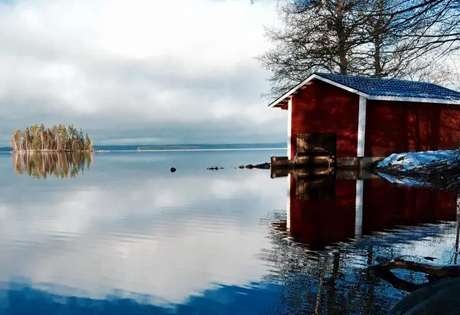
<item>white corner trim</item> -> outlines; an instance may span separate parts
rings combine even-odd
[[[299,89],[307,83],[315,78],[316,76],[317,75],[313,74],[293,88],[271,103],[268,107],[271,108],[275,107],[280,103],[284,101],[285,101],[286,98],[289,97]]]
[[[279,107],[280,103],[285,103],[287,98],[290,97],[300,89],[304,87],[307,83],[315,79],[319,80],[339,88],[357,95],[362,96],[370,100],[390,101],[403,102],[424,103],[445,104],[456,105],[460,105],[460,100],[447,100],[428,98],[406,97],[388,96],[370,95],[342,84],[336,82],[329,79],[323,77],[317,74],[312,74],[306,79],[274,101],[267,108],[274,108]]]
[[[357,90],[341,84],[336,82],[322,77],[318,75],[315,75],[315,79],[317,79],[329,84],[335,86],[339,88],[355,94],[368,98],[369,96],[369,95]]]
[[[278,105],[286,100],[286,98],[290,97],[309,82],[315,79],[317,79],[324,82],[329,84],[335,86],[352,93],[369,98],[368,95],[355,89],[349,87],[328,79],[327,79],[316,74],[313,74],[306,79],[274,101],[267,107],[272,108],[279,106]]]
[[[356,182],[356,189],[355,210],[355,239],[361,239],[362,237],[363,212],[363,180],[359,178]]]
[[[293,107],[292,97],[291,97],[288,102],[288,111],[287,116],[288,114],[287,121],[287,154],[288,160],[291,160],[291,146],[292,126],[292,105]]]
[[[365,153],[365,145],[366,123],[366,114],[367,100],[364,96],[360,96],[359,100],[358,119],[358,123],[357,144],[357,157],[364,157]]]

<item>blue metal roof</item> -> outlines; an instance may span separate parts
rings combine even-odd
[[[450,101],[453,100],[460,100],[460,93],[431,83],[418,82],[405,80],[387,79],[355,76],[321,73],[315,73],[316,75],[356,90],[370,96],[387,96],[392,97],[415,98],[433,99]]]

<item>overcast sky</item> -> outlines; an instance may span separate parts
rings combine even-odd
[[[42,122],[46,125],[72,123],[90,133],[96,144],[129,144],[275,142],[285,141],[286,113],[267,109],[268,100],[260,98],[260,94],[268,91],[267,79],[270,75],[254,58],[270,47],[263,35],[263,26],[276,24],[276,2],[262,1],[251,5],[249,0],[186,0],[164,1],[142,0],[0,0],[0,121],[0,145],[7,145],[13,129]]]

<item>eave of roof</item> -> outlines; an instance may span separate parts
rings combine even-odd
[[[299,90],[310,82],[314,80],[319,80],[337,87],[357,95],[364,97],[369,100],[392,101],[409,102],[428,103],[443,104],[460,105],[460,100],[450,99],[423,98],[415,97],[393,96],[371,95],[334,81],[327,78],[323,77],[319,74],[314,73],[306,79],[274,101],[267,106],[270,108],[281,107],[287,104],[290,98],[292,98]]]

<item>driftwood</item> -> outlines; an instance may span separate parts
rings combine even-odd
[[[403,269],[418,272],[426,273],[430,278],[434,280],[446,277],[453,277],[460,276],[460,265],[437,265],[433,264],[410,261],[398,258],[392,261],[371,266],[372,269],[379,271],[387,270],[388,271],[395,269]]]
[[[460,276],[460,265],[437,265],[425,263],[404,260],[403,259],[398,258],[392,261],[371,266],[376,274],[396,287],[409,292],[416,290],[427,284],[417,284],[406,281],[397,277],[391,270],[398,269],[403,269],[412,271],[425,273],[429,282],[431,282],[448,277],[456,277]]]

